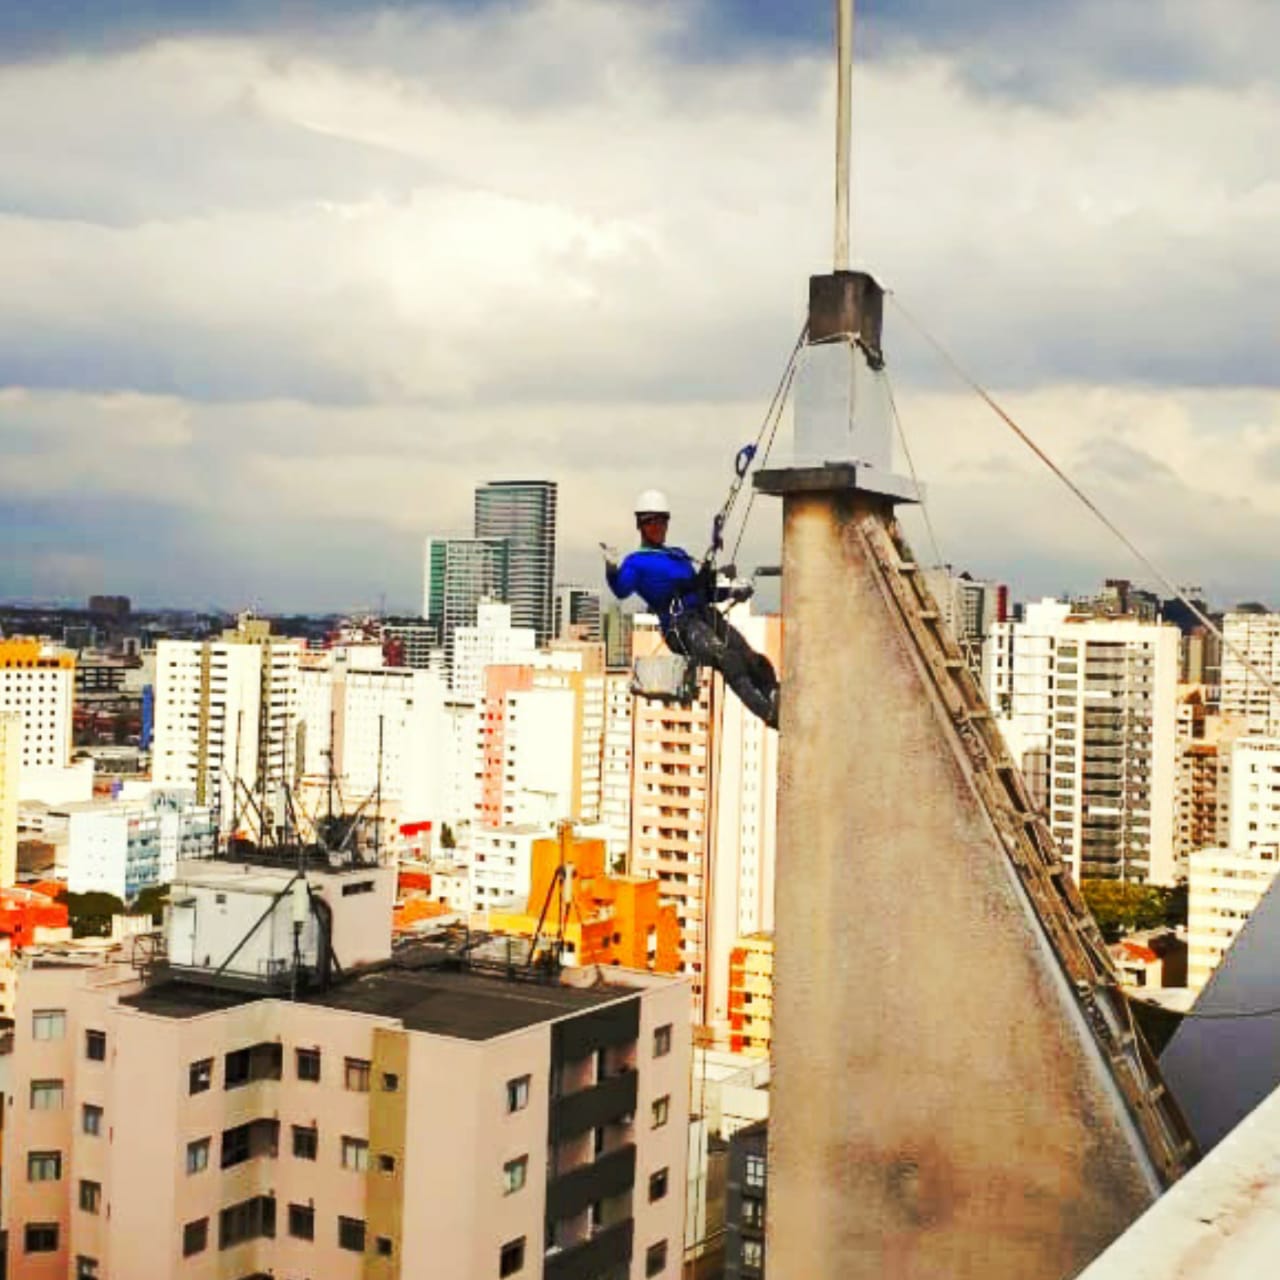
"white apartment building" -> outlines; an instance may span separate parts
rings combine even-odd
[[[11,712],[22,718],[19,762],[23,775],[36,771],[64,770],[69,765],[72,741],[75,669],[75,655],[36,640],[17,638],[0,641],[0,714]],[[38,798],[28,793],[20,777],[21,798]]]
[[[202,642],[161,640],[157,646],[156,698],[153,776],[160,785],[194,787],[197,804],[208,804],[215,812],[220,830],[257,830],[257,820],[246,794],[266,798],[268,821],[280,808],[281,784],[293,782],[299,713],[298,698],[301,642],[271,636],[268,623],[247,617],[220,639]]]
[[[1234,612],[1224,616],[1220,700],[1223,715],[1239,717],[1248,734],[1280,736],[1280,698],[1267,687],[1260,675],[1276,687],[1280,687],[1280,613],[1253,614]],[[1256,671],[1243,661],[1239,655],[1243,654]]]
[[[602,748],[600,825],[611,859],[626,855],[630,841],[632,784],[632,709],[634,698],[630,690],[630,672],[608,672],[605,678],[604,731]]]
[[[1028,605],[1024,622],[993,623],[984,658],[988,698],[1012,755],[1021,765],[1033,796],[1046,810],[1053,831],[1076,878],[1115,878],[1171,885],[1178,875],[1174,838],[1176,799],[1176,716],[1179,632],[1169,625],[1072,613],[1068,604],[1048,599]]]
[[[577,699],[572,688],[535,688],[506,694],[505,737],[503,746],[502,803],[503,825],[544,824],[574,817]]]
[[[459,698],[478,699],[484,695],[484,669],[491,665],[512,665],[531,663],[536,651],[536,631],[532,628],[511,626],[511,605],[488,600],[477,605],[477,621],[475,626],[459,626],[453,633],[453,694]]]
[[[19,784],[23,729],[22,714],[15,710],[0,710],[0,889],[11,887],[16,881]]]
[[[532,845],[535,840],[544,839],[555,832],[551,824],[514,824],[496,828],[477,829],[473,834],[470,861],[470,880],[471,900],[467,908],[475,913],[502,907],[523,910],[530,890],[532,866]]]
[[[179,859],[206,858],[213,854],[217,835],[211,809],[195,805],[191,796],[158,790],[145,800],[92,802],[70,805],[51,813],[51,817],[65,817],[68,849],[67,887],[72,893],[105,892],[129,902],[147,887],[172,883]]]
[[[1280,856],[1280,737],[1243,737],[1235,739],[1230,748],[1228,824],[1228,846],[1233,853]]]
[[[1195,991],[1202,989],[1241,929],[1270,887],[1280,867],[1280,854],[1274,845],[1247,852],[1224,849],[1205,849],[1194,852],[1190,859],[1188,894],[1188,987]]]

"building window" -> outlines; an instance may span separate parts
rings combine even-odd
[[[342,1216],[338,1217],[338,1244],[340,1248],[354,1252],[364,1252],[365,1239],[366,1225],[364,1219],[358,1219]]]
[[[95,1181],[81,1180],[79,1184],[79,1208],[87,1213],[96,1214],[100,1213],[101,1195],[101,1184]]]
[[[387,1154],[380,1154],[378,1158],[379,1169],[381,1172],[390,1174],[395,1172],[396,1166],[396,1160],[394,1156]]]
[[[399,1078],[397,1074],[384,1072],[382,1075],[382,1088],[384,1092],[397,1092],[399,1088]]]
[[[364,1171],[368,1169],[368,1141],[350,1136],[342,1136],[342,1167],[349,1170]]]
[[[668,1189],[668,1170],[664,1168],[649,1176],[649,1202],[655,1202],[666,1197]]]
[[[29,1253],[52,1253],[58,1250],[59,1231],[57,1223],[28,1223],[24,1229],[24,1252]]]
[[[314,1231],[315,1215],[313,1206],[307,1205],[290,1204],[288,1210],[288,1232],[291,1237],[307,1240],[314,1240]]]
[[[283,1050],[279,1043],[268,1042],[228,1053],[225,1057],[224,1078],[224,1088],[228,1090],[246,1085],[259,1080],[281,1080]]]
[[[766,1157],[755,1155],[747,1155],[745,1163],[745,1186],[756,1188],[764,1188],[766,1181]]]
[[[189,1064],[189,1094],[193,1095],[209,1090],[212,1084],[213,1062],[212,1058],[205,1058]]]
[[[28,1169],[28,1181],[33,1182],[56,1181],[61,1178],[61,1152],[29,1152],[27,1161]]]
[[[206,1137],[188,1143],[186,1151],[186,1171],[188,1175],[201,1172],[209,1166],[210,1139]]]
[[[500,1254],[499,1277],[505,1277],[515,1275],[523,1269],[525,1250],[525,1236],[502,1245]]]
[[[102,1107],[92,1104],[82,1104],[82,1132],[91,1136],[99,1136],[101,1132],[103,1113]]]
[[[750,1197],[744,1196],[742,1200],[742,1222],[744,1226],[759,1229],[764,1228],[764,1205],[763,1201]]]
[[[763,1267],[764,1259],[764,1247],[761,1241],[755,1240],[743,1240],[742,1245],[742,1259],[743,1265],[757,1271]]]
[[[645,1269],[646,1277],[660,1276],[666,1267],[667,1259],[667,1242],[663,1240],[648,1247],[646,1252]]]
[[[85,1050],[86,1058],[93,1061],[105,1061],[107,1040],[105,1032],[91,1029],[85,1031]]]
[[[345,1061],[345,1087],[348,1091],[363,1092],[369,1092],[371,1064],[368,1060],[347,1057]]]
[[[75,1274],[76,1280],[98,1280],[100,1275],[98,1259],[82,1255],[76,1255],[76,1270]]]
[[[376,1238],[375,1245],[376,1252],[378,1256],[387,1257],[391,1257],[393,1252],[393,1241],[389,1238],[380,1236]]]
[[[318,1147],[318,1129],[314,1126],[292,1126],[292,1149],[294,1157],[313,1161],[317,1159]]]
[[[65,1034],[65,1026],[66,1018],[65,1011],[59,1010],[38,1010],[33,1013],[33,1039],[39,1041],[60,1040]]]
[[[672,1024],[666,1024],[655,1029],[654,1034],[654,1043],[653,1052],[655,1057],[665,1056],[670,1053],[672,1042]]]
[[[208,1240],[208,1218],[204,1218],[184,1224],[183,1231],[183,1256],[188,1257],[201,1253],[206,1249]]]
[[[505,1163],[503,1167],[503,1178],[504,1194],[511,1194],[523,1188],[526,1182],[528,1158],[524,1155]]]
[[[522,1110],[528,1106],[530,1092],[531,1078],[528,1074],[508,1081],[506,1087],[506,1108],[508,1113],[512,1113]]]
[[[372,881],[361,881],[344,885],[342,889],[342,896],[352,896],[361,894],[372,893],[375,889],[375,883]]]
[[[30,1083],[30,1105],[32,1110],[60,1110],[64,1102],[64,1086],[62,1080],[37,1080]]]
[[[669,1117],[669,1109],[670,1099],[668,1094],[654,1100],[651,1107],[652,1123],[653,1128],[661,1127],[667,1124]]]
[[[219,1216],[219,1249],[224,1250],[246,1241],[275,1235],[275,1199],[268,1196],[257,1196],[222,1210]]]
[[[296,1073],[299,1080],[314,1082],[319,1082],[321,1078],[321,1054],[319,1049],[306,1049],[298,1048],[296,1052]]]

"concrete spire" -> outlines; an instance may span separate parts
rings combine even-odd
[[[772,1280],[1061,1280],[1076,1274],[1151,1203],[1185,1158],[1178,1121],[1153,1108],[1158,1084],[1114,994],[1105,953],[1045,831],[1040,833],[967,670],[948,647],[922,587],[915,586],[893,520],[894,504],[916,496],[910,482],[892,472],[892,421],[883,404],[879,285],[864,273],[838,272],[810,281],[810,340],[798,379],[794,464],[757,475],[758,489],[783,497],[783,660],[775,930],[777,953],[769,1177],[768,1268]]]

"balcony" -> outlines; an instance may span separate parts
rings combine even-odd
[[[548,1253],[544,1259],[543,1274],[545,1280],[593,1280],[597,1277],[614,1274],[626,1275],[633,1251],[634,1221],[629,1219],[598,1231],[588,1239],[569,1248]]]
[[[559,1138],[568,1138],[607,1124],[619,1121],[622,1117],[634,1115],[637,1101],[637,1073],[632,1069],[607,1078],[594,1085],[554,1100],[552,1104],[551,1119],[552,1132]]]
[[[636,1147],[629,1143],[601,1156],[590,1164],[580,1166],[548,1182],[546,1196],[546,1212],[548,1219],[555,1221],[571,1217],[584,1211],[593,1204],[624,1193],[635,1186]]]

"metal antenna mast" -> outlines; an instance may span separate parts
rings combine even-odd
[[[834,256],[834,271],[849,270],[850,246],[850,191],[852,98],[851,90],[853,44],[854,0],[836,0],[837,87]]]

